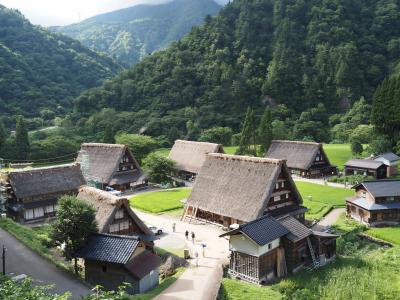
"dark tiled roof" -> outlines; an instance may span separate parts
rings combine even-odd
[[[374,181],[366,181],[355,186],[355,188],[362,186],[363,186],[375,197],[400,196],[400,180],[376,180]]]
[[[383,158],[391,162],[394,162],[400,160],[400,157],[395,154],[391,152],[386,152],[388,153],[384,153],[379,155],[374,158],[374,159]]]
[[[383,165],[384,165],[383,162],[371,160],[372,159],[352,159],[348,161],[345,164],[346,167],[362,168],[365,169],[377,169]]]
[[[293,217],[289,216],[288,216],[278,219],[278,222],[282,225],[290,232],[286,237],[290,240],[294,242],[301,240],[311,235],[312,234],[312,230],[308,228],[303,224]]]
[[[145,251],[136,257],[126,265],[125,266],[126,269],[133,275],[138,279],[142,279],[143,278],[152,271],[159,267],[161,263],[161,259],[159,256],[148,251]]]
[[[232,231],[222,235],[221,236],[231,235],[240,232],[244,234],[261,246],[265,245],[271,242],[276,239],[281,237],[289,233],[289,230],[287,229],[272,217],[269,214],[260,218],[250,222],[240,225],[238,229]]]
[[[78,251],[77,256],[85,259],[106,262],[121,264],[126,264],[139,244],[139,240],[134,237],[112,235],[100,234],[93,234],[89,239],[85,247]]]

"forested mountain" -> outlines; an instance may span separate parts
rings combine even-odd
[[[84,90],[101,84],[104,79],[113,77],[122,68],[113,61],[90,50],[68,37],[52,33],[38,26],[34,26],[17,11],[9,9],[0,5],[0,116],[20,114],[31,117],[38,116],[43,109],[48,113],[62,115],[72,108],[72,99],[78,95]]]
[[[357,100],[364,96],[367,104],[371,103],[373,91],[382,80],[395,69],[400,53],[400,9],[398,0],[251,0],[236,0],[226,5],[215,18],[207,17],[203,26],[194,28],[189,35],[166,50],[146,57],[142,62],[98,88],[84,92],[75,102],[75,113],[67,118],[66,124],[78,124],[79,131],[90,136],[105,128],[111,118],[114,130],[139,131],[153,136],[190,137],[193,132],[217,125],[228,126],[237,131],[247,106],[253,107],[259,117],[267,104],[275,107],[274,118],[283,122],[281,132],[289,131],[283,126],[292,126],[295,138],[309,138],[321,141],[330,141],[329,127],[339,123],[339,116],[329,123],[330,116],[347,110]]]
[[[221,8],[214,0],[175,0],[166,4],[150,5],[142,4],[93,17],[76,24],[60,27],[53,27],[52,30],[60,32],[80,41],[85,45],[92,49],[106,53],[124,65],[128,66],[136,63],[148,54],[167,47],[174,41],[178,40],[188,33],[193,26],[203,23],[204,17],[208,15],[216,15]]]

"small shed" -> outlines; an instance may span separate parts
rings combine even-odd
[[[388,167],[381,161],[377,161],[370,159],[351,159],[345,163],[344,167],[344,171],[345,175],[361,175],[371,177],[375,179],[385,179],[387,176],[388,170],[387,172]]]
[[[150,251],[146,250],[145,245],[140,238],[135,237],[101,234],[95,234],[90,237],[85,246],[76,253],[76,257],[84,259],[85,273],[85,280],[92,285],[100,285],[109,290],[116,290],[124,283],[131,284],[127,291],[132,294],[143,293],[157,286],[159,282],[159,273],[158,268],[161,263],[160,257]]]
[[[387,167],[387,177],[391,177],[397,174],[398,170],[398,166],[400,159],[400,157],[397,155],[391,152],[388,152],[381,154],[374,157],[374,161],[379,161],[384,163]]]
[[[131,188],[139,187],[147,184],[147,180],[133,154],[126,145],[118,144],[90,143],[85,143],[81,145],[81,149],[78,156],[77,161],[82,164],[82,169],[87,182],[94,182],[99,188],[104,189],[107,185],[121,191]]]
[[[180,140],[176,140],[170,152],[169,157],[172,160],[176,162],[177,175],[185,180],[189,180],[193,178],[197,175],[205,160],[208,153],[224,153],[223,145],[212,143],[200,142]]]

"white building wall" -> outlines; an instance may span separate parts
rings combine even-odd
[[[239,252],[258,257],[278,247],[279,247],[280,242],[279,238],[271,242],[271,249],[268,249],[268,244],[264,245],[265,246],[260,246],[254,242],[254,241],[243,235],[234,235],[230,237],[230,250]]]

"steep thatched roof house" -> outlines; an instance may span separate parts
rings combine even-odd
[[[268,213],[277,216],[289,214],[304,221],[304,214],[307,209],[301,206],[302,199],[294,183],[284,160],[259,158],[221,154],[208,154],[206,159],[198,175],[192,191],[185,205],[183,219],[197,218],[227,226],[237,223],[243,223],[252,221]]]
[[[294,174],[304,177],[317,177],[333,175],[337,174],[337,167],[331,165],[327,156],[323,149],[323,145],[319,143],[298,141],[273,140],[266,156],[268,158],[283,159],[287,161],[287,165],[293,175]]]
[[[8,214],[17,221],[24,222],[41,220],[47,218],[54,217],[56,212],[58,198],[63,195],[70,194],[76,195],[80,186],[85,183],[79,164],[68,165],[46,168],[33,169],[8,172],[3,182],[7,195],[7,200]]]
[[[160,257],[145,248],[147,247],[140,238],[136,237],[123,236],[103,234],[94,234],[89,239],[86,244],[75,256],[84,259],[85,271],[85,280],[93,285],[100,285],[107,290],[117,290],[125,282],[131,285],[126,289],[130,294],[143,293],[157,286],[159,282],[159,273],[158,268],[161,263]]]
[[[126,145],[116,144],[90,143],[85,143],[81,145],[81,150],[78,156],[77,161],[81,163],[84,174],[88,182],[92,181],[98,184],[102,189],[105,186],[110,186],[116,189],[121,190],[129,189],[132,186],[138,186],[146,184],[147,180],[142,171],[138,163],[131,152]]]
[[[230,263],[228,272],[234,277],[257,284],[274,281],[278,278],[284,277],[288,273],[294,273],[307,266],[316,267],[322,266],[331,261],[335,258],[336,248],[336,239],[338,236],[320,232],[313,231],[291,216],[286,216],[279,218],[275,218],[268,214],[253,221],[240,225],[238,228],[221,235],[221,237],[229,236]]]
[[[117,197],[107,192],[88,186],[82,186],[79,190],[78,198],[91,204],[96,210],[96,219],[100,233],[106,233],[122,235],[136,235],[141,236],[145,235],[150,236],[152,235],[151,231],[146,226],[130,207],[129,202],[126,198]]]
[[[170,152],[169,157],[172,160],[176,162],[176,168],[182,177],[189,178],[198,173],[204,162],[208,153],[225,153],[222,145],[213,143],[197,142],[192,141],[176,140],[173,147]]]

